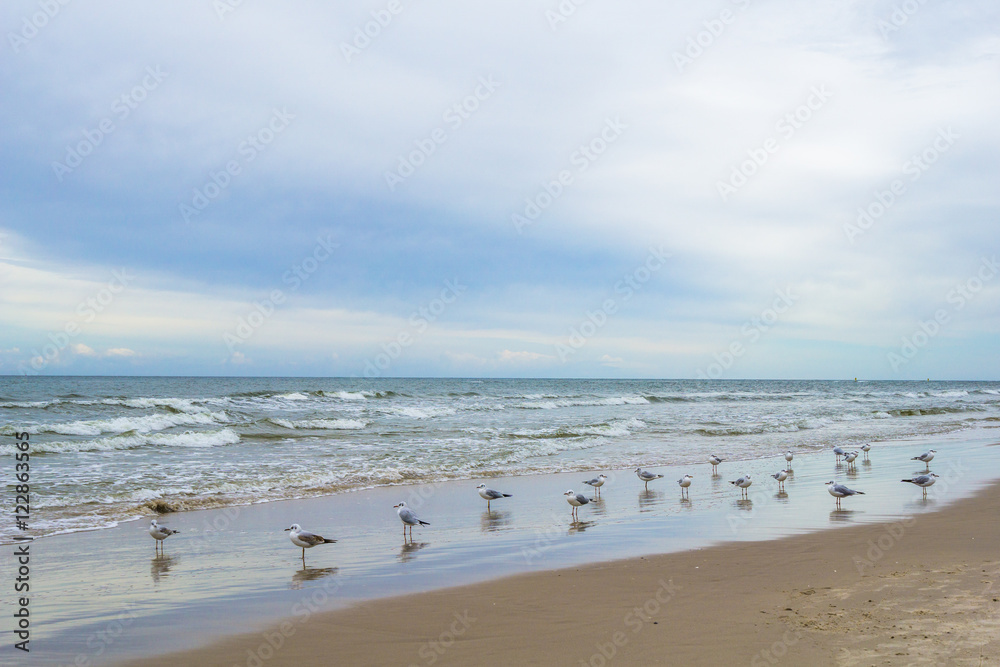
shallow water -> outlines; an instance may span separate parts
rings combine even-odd
[[[855,471],[836,463],[830,451],[797,454],[783,495],[768,474],[785,466],[779,451],[760,459],[723,463],[716,478],[706,462],[650,467],[666,476],[644,487],[631,470],[611,470],[600,501],[582,507],[575,522],[562,494],[568,488],[594,495],[580,483],[598,471],[492,478],[488,485],[514,495],[487,508],[470,480],[369,489],[327,497],[170,514],[161,521],[183,532],[166,540],[164,557],[154,556],[146,520],[124,523],[115,528],[43,538],[32,543],[32,664],[68,664],[77,658],[101,665],[112,659],[188,648],[234,632],[249,632],[285,617],[301,619],[313,610],[334,608],[355,601],[473,582],[516,573],[702,547],[721,542],[765,539],[868,522],[889,521],[934,510],[1000,478],[999,431],[982,430],[874,445],[868,462],[858,461]],[[942,476],[924,500],[920,489],[898,481],[925,468],[909,458],[932,447],[939,451],[930,468]],[[306,566],[282,529],[293,523],[340,541],[306,551]],[[392,506],[404,499],[431,525],[415,529],[413,542],[406,541]],[[845,499],[839,512],[823,483],[835,478],[866,494]],[[755,479],[746,502],[728,481],[748,473]],[[687,471],[696,476],[688,500],[682,500],[676,480]],[[857,566],[847,557],[830,562],[832,568]],[[0,547],[7,572],[14,547]],[[12,603],[5,595],[0,613],[8,617]]]
[[[781,448],[804,454],[832,446],[946,433],[1000,424],[1000,382],[938,382],[354,379],[222,378],[103,378],[7,377],[0,393],[0,457],[13,453],[14,432],[31,433],[33,505],[30,533],[35,536],[113,526],[118,522],[152,514],[150,503],[161,502],[178,509],[225,507],[269,500],[315,497],[398,483],[429,483],[447,480],[700,462],[713,451],[729,459],[751,460]],[[16,531],[11,514],[0,514],[0,543],[9,543]],[[0,466],[0,478],[9,483],[12,466]]]

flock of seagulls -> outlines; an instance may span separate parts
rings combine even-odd
[[[303,530],[299,524],[293,524],[285,530],[294,545],[302,549],[302,558],[305,563],[305,550],[321,544],[332,544],[338,541]],[[927,463],[927,473],[900,481],[921,487],[925,498],[928,490],[940,476],[929,471],[929,462],[935,458],[936,450],[932,449],[911,459]],[[404,542],[407,537],[407,529],[411,540],[413,526],[430,526],[428,522],[422,520],[403,501],[393,507],[403,525]],[[835,480],[825,482],[829,493],[836,499],[836,507],[840,510],[842,498],[866,494],[862,491],[854,490]],[[162,553],[163,540],[179,531],[158,524],[157,520],[153,519],[148,529],[158,553]],[[571,516],[578,520],[578,509],[596,500],[569,489],[563,494],[571,508]],[[856,458],[863,452],[866,460],[872,445],[866,443],[857,451],[847,451],[840,447],[832,449],[838,461],[842,459],[853,469]],[[490,511],[492,502],[513,496],[488,487],[484,482],[476,487],[480,496],[487,501],[487,510]],[[791,463],[794,457],[793,452],[788,451],[783,455],[788,465],[784,469],[771,475],[778,483],[779,494],[784,490],[784,483],[791,473]],[[647,489],[650,482],[663,478],[663,474],[654,473],[638,467],[634,472]],[[748,488],[753,484],[751,476],[747,474],[729,483],[740,489],[742,499],[748,497]],[[682,498],[687,497],[694,478],[692,474],[686,474],[677,480]],[[582,483],[595,489],[598,497],[602,486],[608,481],[604,473]],[[708,458],[714,474],[724,459],[712,453]]]

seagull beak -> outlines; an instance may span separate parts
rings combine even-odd
[[[282,532],[289,532],[291,529],[292,528],[287,528]]]

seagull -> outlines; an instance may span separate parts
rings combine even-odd
[[[409,526],[411,539],[412,539],[412,527],[416,525],[430,525],[429,523],[421,520],[415,514],[406,504],[407,503],[401,501],[401,502],[393,508],[397,509],[397,513],[404,526],[404,539],[405,541],[407,525]]]
[[[933,485],[939,476],[935,473],[930,473],[928,474],[920,475],[913,478],[900,480],[903,482],[908,482],[916,485],[922,487],[925,498],[927,494],[927,488]]]
[[[480,496],[488,501],[488,512],[490,509],[490,504],[491,500],[509,497],[513,495],[500,492],[486,487],[485,482],[477,487]]]
[[[712,467],[713,473],[717,473],[717,466],[724,460],[716,455],[712,454],[713,455],[709,455],[708,460]]]
[[[648,489],[648,482],[657,479],[664,477],[664,475],[660,474],[653,473],[646,471],[642,470],[640,466],[640,468],[636,468],[635,472],[640,480],[645,482],[646,486],[646,489]]]
[[[304,564],[304,559],[305,549],[321,544],[330,543],[335,543],[337,540],[328,539],[318,535],[302,530],[299,524],[293,524],[288,528],[284,529],[289,535],[290,540],[293,544],[302,548],[302,559]]]
[[[157,520],[153,519],[148,530],[149,534],[154,538],[154,549],[158,546],[162,547],[162,541],[171,535],[179,533],[181,531],[158,525]]]
[[[793,461],[794,456],[791,450],[785,452],[784,457],[787,463],[791,465],[792,459]]]
[[[934,457],[937,451],[932,449],[918,456],[910,458],[913,460],[918,460],[924,462],[927,466],[927,470],[929,470],[929,463]]]
[[[593,501],[582,494],[575,493],[573,490],[568,490],[562,495],[566,496],[567,501],[572,507],[572,515],[574,518],[578,518],[577,512],[579,507]]]
[[[844,449],[838,446],[833,449],[833,453],[837,456],[837,460],[839,461],[841,456],[844,456],[846,453]]]
[[[868,458],[868,453],[871,449],[871,445],[868,443],[865,444],[861,446],[861,448],[864,453],[864,459],[867,460]]]
[[[600,496],[600,489],[604,484],[608,478],[604,474],[600,474],[596,477],[588,481],[584,481],[583,483],[591,486],[596,489],[598,497]]]
[[[686,474],[677,481],[682,490],[682,497],[684,497],[685,491],[683,491],[691,486],[694,475]]]
[[[788,470],[782,470],[777,473],[770,475],[779,482],[779,492],[783,491],[784,489],[783,485],[785,480],[789,477]]]
[[[846,452],[844,455],[845,462],[848,463],[849,467],[853,467],[854,462],[860,454],[858,451],[854,451],[850,452]]]
[[[741,490],[741,497],[746,495],[746,490],[752,483],[750,475],[746,475],[734,481],[730,481],[730,483],[740,488]]]
[[[829,481],[825,484],[828,486],[828,492],[836,498],[837,507],[840,508],[841,504],[841,498],[856,495],[864,495],[864,492],[853,490],[835,481]]]

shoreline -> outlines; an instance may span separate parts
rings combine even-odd
[[[568,568],[601,567],[725,547],[738,550],[753,543],[768,544],[789,536],[839,534],[845,527],[872,526],[929,516],[1000,482],[1000,447],[990,430],[956,438],[931,437],[939,452],[932,468],[943,476],[924,499],[919,490],[898,481],[917,472],[910,455],[927,449],[928,439],[881,446],[853,470],[835,462],[829,452],[795,458],[793,474],[781,493],[766,473],[785,463],[781,455],[737,465],[711,476],[708,464],[658,467],[667,476],[645,487],[631,471],[611,471],[600,501],[580,508],[580,521],[573,521],[562,493],[569,486],[582,491],[578,472],[490,479],[490,486],[515,494],[487,509],[469,481],[377,488],[353,494],[166,515],[160,522],[182,531],[164,543],[164,555],[155,555],[143,520],[105,530],[49,537],[32,546],[33,615],[40,620],[32,637],[45,652],[32,655],[32,665],[107,664],[143,660],[182,650],[207,650],[241,633],[258,633],[336,610],[381,601],[401,600],[408,594],[432,594],[464,585],[488,585],[511,576],[567,572]],[[282,529],[293,523],[338,540],[338,544],[307,550],[305,565]],[[391,507],[403,499],[433,525],[414,530],[414,540],[400,544],[400,523]],[[845,508],[838,511],[822,483],[834,475],[868,495],[844,500]],[[756,481],[745,501],[727,481],[750,471]],[[675,481],[684,471],[696,474],[689,498],[681,498]],[[645,587],[670,591],[668,580],[650,580]],[[605,597],[591,594],[590,607],[606,605]],[[5,613],[10,601],[0,599],[0,611]],[[419,655],[406,664],[426,664]],[[524,611],[529,617],[543,604]],[[113,643],[100,642],[112,632]],[[13,551],[0,548],[5,559]]]
[[[779,664],[849,665],[858,664],[978,664],[981,657],[993,665],[1000,653],[1000,523],[982,518],[1000,516],[1000,481],[934,512],[893,522],[860,525],[757,542],[727,543],[700,549],[511,576],[475,584],[358,603],[344,609],[291,618],[265,631],[232,637],[199,649],[122,663],[150,667],[184,664],[208,667],[254,664],[253,656],[272,666],[327,665],[334,654],[338,663],[356,665],[531,664],[602,665],[618,659],[621,664]]]

